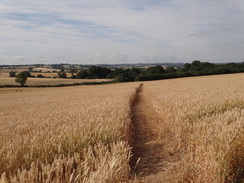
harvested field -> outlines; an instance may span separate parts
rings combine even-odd
[[[43,72],[49,72],[56,71],[57,72],[61,70],[59,69],[48,68],[42,67],[38,67],[40,68],[36,67],[32,69],[34,70],[32,71],[40,71],[41,70]]]

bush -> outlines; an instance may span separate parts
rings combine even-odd
[[[60,78],[67,78],[67,76],[65,72],[58,72],[59,79]]]
[[[76,78],[79,79],[85,79],[89,77],[89,74],[87,70],[82,70],[78,72]]]
[[[9,73],[9,77],[16,77],[16,71],[12,71],[10,72]]]
[[[23,73],[27,76],[25,77],[33,77],[29,71],[24,71],[20,72]]]
[[[45,78],[43,75],[39,74],[38,73],[37,78]]]

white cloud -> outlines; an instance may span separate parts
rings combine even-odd
[[[242,34],[244,30],[244,26],[242,23],[244,16],[244,3],[240,0],[218,0],[214,1],[188,0],[184,1],[176,0],[167,1],[147,0],[112,0],[100,1],[96,0],[82,1],[74,0],[70,1],[60,0],[52,0],[54,1],[45,0],[21,1],[13,0],[11,1],[3,1],[0,5],[0,54],[3,55],[0,60],[0,64],[10,63],[23,62],[27,60],[34,62],[42,60],[47,63],[54,62],[58,63],[60,58],[54,55],[59,55],[63,58],[69,57],[69,62],[74,63],[103,63],[108,62],[112,63],[127,62],[148,62],[191,61],[195,59],[201,59],[204,61],[228,62],[226,61],[242,61],[244,56],[243,50],[244,38]],[[15,59],[12,57],[20,55],[27,59]],[[38,54],[46,57],[42,59],[38,59]]]

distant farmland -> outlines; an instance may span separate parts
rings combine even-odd
[[[33,77],[28,78],[27,83],[27,85],[31,86],[36,85],[50,85],[65,84],[69,84],[87,82],[96,82],[107,81],[111,81],[108,79],[72,79],[56,78],[52,78],[53,76],[57,76],[57,73],[30,73],[35,76],[36,76],[39,74],[40,74],[46,77],[52,77],[50,78],[31,78]],[[15,82],[15,77],[9,77],[9,74],[7,73],[1,73],[0,78],[0,85],[20,85]]]

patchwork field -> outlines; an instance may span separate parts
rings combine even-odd
[[[55,71],[57,72],[61,70],[59,69],[55,69],[47,67],[49,66],[43,67],[37,67],[33,65],[34,66],[19,66],[11,68],[4,68],[0,69],[1,73],[8,73],[12,71],[20,72],[24,71],[28,71],[30,67],[31,69],[32,67],[32,70],[36,72],[36,71],[40,71],[41,69],[41,72],[50,72]]]
[[[239,182],[243,181],[244,155],[244,74],[232,74],[228,75],[208,76],[145,82],[143,84],[138,82],[93,86],[80,86],[60,88],[0,88],[0,170],[1,182],[130,182],[219,182]]]
[[[9,68],[2,68],[0,69],[0,73],[8,73],[12,71],[20,72],[25,71],[27,71],[29,67],[34,67],[34,65],[32,66],[21,66]]]
[[[27,85],[31,86],[36,85],[48,85],[65,84],[79,83],[86,82],[94,82],[109,81],[109,79],[72,79],[54,78],[28,78],[27,81]],[[15,82],[15,77],[9,77],[9,74],[7,73],[1,73],[0,78],[0,85],[19,85],[19,84]],[[46,77],[50,77],[57,76],[57,73],[32,73],[32,75],[38,76],[36,75],[41,74]]]

